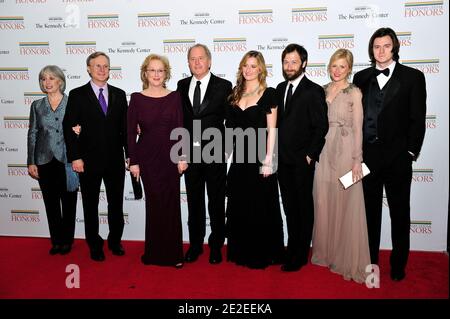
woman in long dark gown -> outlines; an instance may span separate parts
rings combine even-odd
[[[283,230],[276,175],[274,173],[274,149],[276,134],[276,124],[277,108],[274,88],[267,88],[266,79],[267,71],[262,53],[255,51],[250,51],[245,54],[240,63],[237,75],[237,82],[229,99],[230,103],[227,112],[227,127],[235,129],[249,130],[254,131],[256,136],[262,132],[264,136],[259,146],[255,140],[245,138],[244,147],[239,147],[238,135],[234,144],[233,155],[233,160],[227,176],[227,195],[228,199],[226,212],[227,220],[227,260],[252,268],[264,268],[271,264],[282,263],[284,254],[284,243]],[[258,159],[257,149],[261,147],[266,150],[262,159]]]
[[[186,162],[170,158],[170,150],[177,141],[170,140],[170,134],[173,129],[183,126],[182,117],[181,99],[178,92],[172,92],[166,89],[166,81],[170,79],[170,65],[166,57],[151,54],[144,61],[141,67],[141,79],[143,83],[143,92],[132,93],[128,111],[128,142],[130,161],[130,172],[138,179],[142,176],[146,200],[145,250],[140,260],[146,265],[150,264],[182,268],[183,262],[181,213],[180,204],[180,175],[187,167]]]

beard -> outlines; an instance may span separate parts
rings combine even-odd
[[[294,80],[300,76],[303,72],[303,69],[301,68],[293,74],[292,75],[288,75],[285,71],[284,69],[283,72],[283,77],[286,79],[284,80],[290,81]]]

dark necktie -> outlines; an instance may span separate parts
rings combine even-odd
[[[101,88],[99,90],[99,98],[98,96],[99,102],[104,113],[106,116],[107,110],[107,104],[105,98],[103,94],[103,90],[105,89]]]
[[[200,89],[201,81],[197,81],[196,86],[194,91],[193,102],[193,106],[194,114],[198,114],[199,113],[200,105],[201,91]]]
[[[375,76],[377,76],[381,74],[382,73],[387,77],[389,76],[390,70],[391,69],[387,68],[383,70],[375,69]]]
[[[286,97],[285,106],[285,110],[286,112],[288,108],[292,97],[292,93],[293,85],[292,82],[289,86],[288,91]]]

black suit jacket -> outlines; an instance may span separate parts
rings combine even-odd
[[[201,133],[208,128],[216,128],[220,130],[223,138],[225,130],[224,122],[226,114],[227,103],[227,99],[232,90],[232,85],[230,81],[218,77],[213,74],[212,73],[207,88],[203,100],[200,106],[200,110],[198,114],[194,114],[193,107],[189,97],[189,88],[192,76],[179,81],[177,87],[177,91],[180,92],[182,99],[184,127],[189,131],[191,138],[191,157],[192,155],[193,120],[201,120]],[[200,141],[202,146],[208,143],[209,139],[208,140]],[[224,143],[223,146],[222,152],[224,152]]]
[[[87,84],[70,91],[68,102],[63,124],[64,129],[64,133],[67,149],[67,157],[69,162],[79,159],[83,159],[85,172],[102,172],[107,168],[124,168],[124,150],[127,155],[126,138],[127,102],[125,91],[108,84],[108,107],[106,116],[103,112],[94,91],[91,86],[90,81]],[[72,131],[72,127],[78,124],[82,127],[79,137]]]
[[[417,156],[420,152],[425,134],[426,126],[425,122],[426,118],[426,89],[425,78],[422,72],[417,70],[403,65],[397,62],[387,88],[382,109],[378,116],[377,123],[377,136],[380,141],[388,152],[385,154],[394,157],[402,152],[410,151]],[[366,115],[368,104],[367,97],[371,82],[374,78],[375,67],[371,67],[363,70],[355,74],[354,78],[354,82],[361,90],[363,94],[363,104],[364,112]]]
[[[328,131],[329,124],[328,123],[327,106],[325,98],[325,93],[322,87],[311,81],[305,75],[293,93],[289,108],[285,112],[284,97],[288,81],[282,82],[277,86],[278,110],[278,142],[279,162],[283,164],[297,164],[305,160],[307,155],[314,161],[318,161],[320,153],[325,143],[325,137]]]

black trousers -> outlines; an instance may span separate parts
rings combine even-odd
[[[392,150],[385,150],[382,145],[374,144],[365,144],[363,149],[364,161],[372,172],[363,179],[363,184],[367,221],[369,244],[371,259],[372,264],[378,264],[378,259],[381,233],[382,217],[383,195],[383,187],[384,187],[390,215],[391,223],[391,228],[392,250],[390,258],[391,268],[395,270],[403,270],[406,266],[409,253],[410,241],[410,195],[412,176],[412,157],[407,151],[401,152],[398,156],[392,157]]]
[[[312,190],[314,174],[314,163],[308,165],[305,158],[305,162],[300,164],[290,165],[280,163],[278,169],[278,177],[283,206],[285,214],[288,234],[287,255],[286,262],[298,265],[307,265],[312,237],[314,218],[314,210]]]
[[[122,237],[124,226],[123,201],[125,170],[120,168],[108,170],[102,173],[98,172],[80,173],[80,182],[84,214],[85,234],[86,240],[91,250],[100,250],[103,246],[103,240],[99,234],[99,213],[98,208],[101,182],[104,182],[108,205],[107,209],[109,230],[108,243],[111,246],[119,245]]]
[[[288,234],[287,257],[286,262],[300,265],[304,265],[308,263],[309,251],[311,246],[311,242],[314,222],[314,207],[312,191],[314,176],[314,163],[308,165],[305,158],[305,162],[293,165],[284,164],[280,163],[278,167],[278,180],[280,187],[281,196],[284,212],[286,216],[286,223]]]
[[[225,238],[225,197],[226,175],[226,163],[214,163],[210,164],[196,163],[190,164],[185,174],[185,180],[188,205],[188,223],[190,246],[202,247],[206,231],[205,185],[208,197],[208,209],[211,231],[211,233],[208,239],[208,243],[211,248],[219,249],[223,246]]]
[[[71,192],[67,192],[66,181],[65,165],[54,158],[49,163],[42,165],[38,165],[39,183],[42,192],[49,228],[52,245],[72,245],[74,238],[77,199],[77,191]]]

